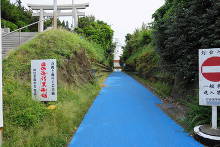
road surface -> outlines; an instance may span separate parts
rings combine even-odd
[[[161,101],[154,94],[128,75],[122,72],[114,72],[105,80],[106,87],[103,88],[91,107],[85,117],[69,145],[69,147],[198,147],[202,146],[190,136],[184,132],[183,128],[165,114],[156,104],[161,104]]]

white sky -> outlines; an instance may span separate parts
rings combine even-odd
[[[159,7],[163,5],[165,0],[75,0],[75,3],[83,3],[88,2],[90,3],[90,7],[85,10],[87,16],[88,15],[93,15],[98,19],[102,20],[108,23],[112,27],[115,32],[114,34],[114,38],[118,38],[119,42],[123,44],[125,36],[128,33],[132,33],[136,28],[140,28],[141,27],[143,23],[148,23],[152,22],[152,15]],[[21,0],[23,3],[23,5],[28,4],[26,3],[33,4],[52,4],[54,0]],[[73,0],[58,0],[58,4],[71,4]],[[72,20],[71,17],[67,17],[65,18],[61,18],[61,20],[68,20],[71,24]],[[14,2],[17,0],[12,0],[10,1]]]

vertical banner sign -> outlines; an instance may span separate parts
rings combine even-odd
[[[220,48],[216,48],[212,49],[200,49],[199,52],[199,103],[200,105],[213,106],[220,106]]]
[[[31,71],[32,89],[32,96],[35,100],[44,101],[57,101],[57,72],[56,63],[56,59],[49,59],[45,60],[32,60],[31,63]]]

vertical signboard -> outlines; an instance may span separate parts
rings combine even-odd
[[[220,48],[215,48],[213,49],[200,49],[199,52],[199,103],[200,105],[213,106],[219,106],[220,104]]]
[[[56,63],[56,59],[48,59],[46,60],[32,60],[31,63],[31,71],[32,89],[32,96],[35,100],[44,101],[56,101],[57,99],[57,72]]]

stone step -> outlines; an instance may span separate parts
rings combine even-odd
[[[6,33],[3,33],[2,36],[2,52],[4,58],[10,50],[13,50],[20,46],[22,44],[32,39],[33,39],[33,37],[37,35],[37,32],[24,32],[18,33],[20,32],[15,32],[11,34],[9,34],[6,36],[5,37]],[[20,40],[19,38],[20,36]]]

